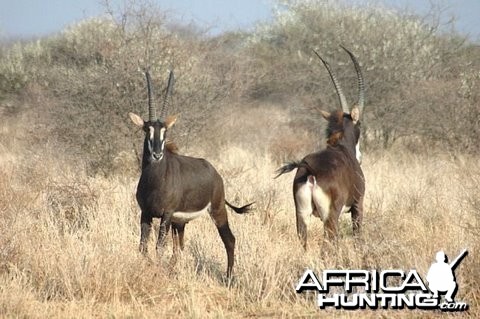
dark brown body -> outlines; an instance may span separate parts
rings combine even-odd
[[[161,218],[164,212],[178,212],[199,211],[211,203],[213,211],[217,211],[220,206],[224,206],[224,195],[223,180],[210,163],[203,159],[188,157],[171,153],[166,150],[164,158],[160,163],[154,163],[146,166],[142,171],[137,190],[137,200],[142,211],[148,211],[151,217]]]
[[[142,211],[141,224],[141,238],[140,251],[146,251],[146,242],[149,235],[153,218],[170,219],[173,231],[175,249],[178,239],[181,250],[183,248],[183,236],[186,223],[200,216],[199,212],[203,211],[210,214],[216,225],[227,250],[228,260],[228,273],[232,268],[235,243],[235,239],[229,227],[225,202],[223,180],[210,163],[203,159],[193,158],[175,154],[166,151],[164,158],[161,162],[148,165],[143,169],[137,189],[137,200]],[[163,239],[160,233],[157,248],[163,245]]]
[[[359,101],[349,112],[345,97],[335,76],[327,62],[317,55],[322,61],[329,73],[336,89],[342,109],[331,113],[321,111],[322,116],[328,121],[327,132],[327,147],[323,150],[305,156],[301,161],[288,163],[279,169],[277,177],[292,170],[297,169],[293,184],[293,191],[296,213],[297,232],[304,248],[307,249],[307,226],[312,214],[324,221],[325,237],[330,239],[337,236],[339,216],[343,211],[351,213],[354,234],[359,234],[363,217],[363,203],[365,191],[365,180],[360,164],[361,156],[359,148],[360,128],[359,118],[363,109],[364,99],[364,83],[360,67],[354,55],[348,49],[343,48],[350,56],[357,72],[359,91]]]
[[[152,218],[161,218],[160,228],[157,243],[157,252],[161,255],[161,250],[165,244],[165,239],[171,225],[174,244],[174,254],[176,254],[178,245],[183,251],[184,245],[184,230],[187,223],[203,215],[209,214],[214,221],[227,252],[227,277],[231,276],[234,263],[235,238],[230,229],[225,205],[229,206],[237,213],[242,214],[248,211],[249,205],[238,208],[226,202],[224,192],[224,186],[222,178],[211,164],[203,159],[180,155],[170,151],[166,148],[161,151],[161,157],[154,152],[150,152],[148,146],[150,135],[146,133],[142,166],[142,172],[137,189],[136,197],[141,210],[141,229],[140,252],[147,253],[147,241],[151,231]],[[143,124],[147,127],[146,131],[152,129],[155,133],[165,128],[164,124],[158,121],[154,123],[147,122]],[[153,143],[153,149],[157,146]]]
[[[312,193],[312,210],[311,214],[322,219],[324,223],[325,233],[328,238],[336,237],[340,213],[350,211],[351,213],[353,228],[353,233],[358,233],[362,222],[363,214],[363,199],[365,190],[365,186],[363,173],[356,158],[351,156],[345,148],[340,145],[336,147],[329,147],[321,152],[308,155],[301,161],[307,165],[300,166],[295,176],[293,187],[293,193],[297,194],[299,189],[307,183],[312,183],[312,177],[315,177]],[[297,209],[297,230],[305,248],[307,241],[307,224],[308,212],[299,210],[302,198],[294,195],[295,204]],[[322,198],[317,198],[316,189],[323,192],[328,196],[329,200],[324,206],[321,202]],[[307,181],[310,175],[310,182]]]
[[[174,124],[177,116],[164,117],[164,113],[169,95],[173,88],[174,79],[173,72],[170,73],[166,95],[160,118],[156,118],[156,111],[152,101],[151,79],[147,70],[146,74],[149,102],[149,121],[145,121],[139,116],[133,113],[129,114],[131,120],[145,132],[141,175],[137,189],[136,197],[141,210],[141,229],[140,250],[143,254],[147,252],[147,242],[151,231],[153,218],[161,218],[156,248],[157,254],[161,255],[167,233],[172,226],[174,257],[179,247],[183,250],[184,246],[184,230],[187,223],[205,214],[209,214],[214,221],[227,252],[227,277],[231,278],[234,262],[235,238],[230,229],[225,205],[229,205],[237,214],[242,214],[248,211],[251,204],[238,208],[228,203],[225,199],[223,179],[207,160],[180,155],[175,151],[176,147],[168,143],[166,138],[167,132]]]

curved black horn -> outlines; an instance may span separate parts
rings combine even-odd
[[[322,62],[326,68],[331,78],[336,90],[343,112],[348,113],[350,112],[347,103],[345,96],[337,79],[335,75],[331,69],[328,63],[314,50],[313,49],[314,52],[317,56]]]
[[[167,88],[163,103],[163,105],[161,110],[160,117],[162,119],[164,119],[165,115],[169,102],[169,97],[172,93],[175,80],[173,71],[170,71]]]
[[[148,117],[150,122],[153,122],[157,120],[156,115],[156,111],[155,106],[153,103],[152,93],[151,80],[150,74],[148,70],[146,70],[145,73],[146,78],[147,82],[148,100],[148,109],[149,117]]]
[[[359,108],[360,114],[362,114],[364,106],[365,100],[365,86],[362,71],[357,59],[354,54],[347,49],[341,45],[341,46],[349,55],[355,67],[356,73],[357,73],[358,89],[359,93],[358,94],[358,101],[357,103]]]

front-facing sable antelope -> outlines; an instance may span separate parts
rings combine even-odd
[[[339,98],[342,109],[331,112],[320,111],[322,115],[328,122],[326,133],[327,137],[327,147],[320,151],[307,155],[301,161],[288,163],[279,169],[277,177],[298,168],[293,183],[293,192],[296,211],[297,233],[305,249],[307,248],[307,225],[311,215],[318,217],[324,222],[325,236],[330,239],[336,237],[339,217],[342,212],[351,212],[354,234],[359,234],[363,216],[363,201],[365,189],[364,175],[360,166],[360,152],[359,148],[360,126],[359,119],[363,111],[364,103],[364,80],[360,66],[355,56],[348,50],[342,47],[349,55],[355,67],[357,76],[359,93],[358,102],[349,110],[345,97],[335,75],[326,61],[316,52],[315,53],[323,63],[331,78]]]
[[[166,142],[168,130],[175,124],[176,116],[165,117],[165,110],[173,85],[173,73],[170,73],[167,90],[159,119],[156,115],[155,108],[152,103],[151,80],[147,70],[146,74],[148,90],[149,110],[149,120],[145,121],[138,115],[129,112],[130,119],[137,125],[143,128],[145,134],[142,164],[142,171],[137,190],[136,197],[141,210],[141,228],[140,251],[145,254],[147,250],[147,241],[151,230],[152,218],[161,218],[156,248],[159,256],[165,244],[165,238],[171,225],[172,231],[174,253],[176,255],[178,244],[183,251],[183,237],[186,223],[198,217],[207,213],[211,216],[218,230],[227,252],[227,277],[231,277],[234,261],[235,238],[230,229],[225,204],[232,208],[236,213],[241,214],[247,212],[251,204],[238,208],[228,203],[225,199],[223,180],[213,166],[207,160],[180,155],[170,150]]]

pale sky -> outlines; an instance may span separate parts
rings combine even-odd
[[[0,38],[29,37],[46,35],[60,31],[66,26],[92,16],[98,16],[104,13],[104,9],[101,4],[103,0],[0,0]],[[228,0],[155,0],[162,9],[167,9],[178,19],[185,22],[195,21],[202,26],[212,28],[212,32],[217,33],[223,30],[246,29],[251,28],[256,22],[268,20],[271,16],[271,10],[276,1],[272,0],[242,0],[238,1]],[[376,2],[403,8],[407,6],[412,10],[423,14],[429,6],[429,2],[441,3],[447,8],[444,14],[445,19],[453,15],[457,17],[457,29],[464,33],[469,33],[472,40],[480,41],[480,0],[376,0]],[[123,0],[110,0],[113,4],[125,2]],[[358,0],[352,0],[352,2],[363,2]]]

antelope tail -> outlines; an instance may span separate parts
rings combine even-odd
[[[275,172],[279,174],[275,177],[273,178],[275,179],[282,175],[283,174],[290,172],[295,169],[300,167],[301,165],[301,161],[293,161],[288,163],[287,163],[283,166],[279,168],[279,169]]]
[[[250,206],[255,203],[253,202],[251,203],[243,206],[241,207],[237,207],[231,204],[227,201],[225,199],[225,202],[227,205],[228,206],[238,214],[243,214],[248,213],[251,211],[251,207]]]

